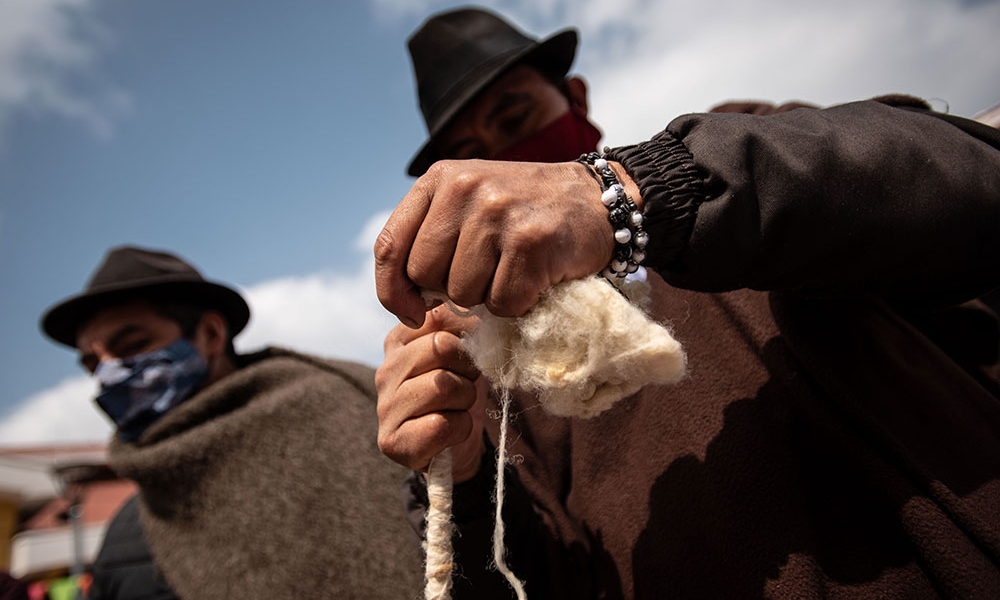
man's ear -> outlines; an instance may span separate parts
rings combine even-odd
[[[585,116],[588,112],[587,85],[585,81],[577,75],[566,79],[565,84],[567,95],[570,105],[582,111]]]
[[[194,345],[202,351],[209,362],[217,356],[224,356],[227,350],[228,342],[228,323],[222,314],[213,310],[207,310],[203,314],[196,328],[194,336]]]

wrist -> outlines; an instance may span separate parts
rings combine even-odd
[[[619,181],[625,189],[627,195],[631,198],[638,209],[643,212],[644,206],[643,199],[638,185],[621,164],[621,163],[608,160],[608,165],[618,178]]]
[[[577,161],[586,165],[602,190],[601,201],[608,212],[608,219],[613,229],[614,249],[611,260],[602,273],[607,278],[612,281],[636,272],[646,255],[646,247],[650,238],[643,228],[644,218],[641,207],[641,197],[638,204],[632,197],[632,193],[638,194],[638,187],[619,164],[611,164],[603,155],[593,152],[581,156]],[[625,177],[624,183],[620,178],[619,173]]]

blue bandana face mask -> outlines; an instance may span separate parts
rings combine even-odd
[[[208,375],[208,366],[205,360],[187,340],[182,338],[159,350],[127,358],[102,361],[95,370],[95,376],[101,386],[95,401],[117,425],[120,439],[133,442],[154,422],[167,412],[187,399],[203,385]]]

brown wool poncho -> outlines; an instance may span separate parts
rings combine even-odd
[[[419,551],[400,515],[399,484],[407,471],[384,457],[376,447],[377,425],[373,371],[359,364],[317,359],[274,348],[242,358],[246,366],[203,390],[155,424],[135,445],[113,440],[109,450],[110,465],[122,476],[135,480],[141,488],[142,524],[159,569],[179,597],[189,600],[229,598],[252,599],[350,598],[393,599],[416,597],[421,589]]]

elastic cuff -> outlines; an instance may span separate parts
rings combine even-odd
[[[691,154],[680,140],[669,131],[663,131],[652,139],[639,144],[615,148],[606,153],[606,158],[620,163],[638,185],[642,195],[645,228],[651,232],[646,263],[657,270],[667,270],[670,264],[679,258],[687,244],[694,226],[698,208],[708,197],[704,179],[699,173]]]

